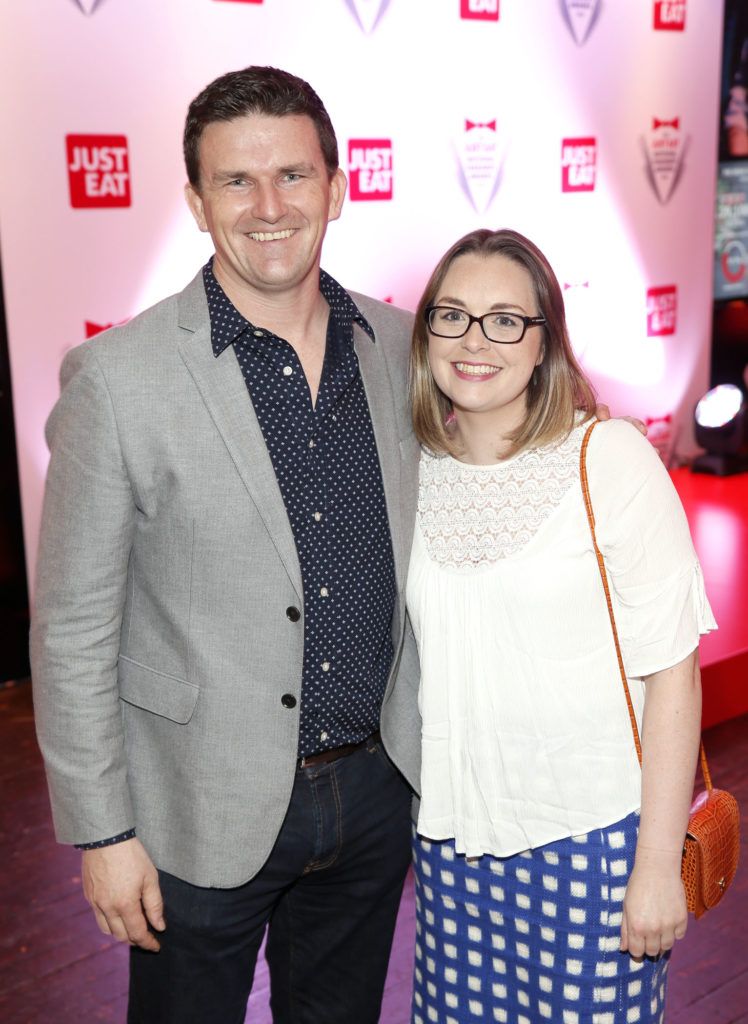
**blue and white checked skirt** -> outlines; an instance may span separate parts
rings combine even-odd
[[[623,897],[634,858],[639,817],[636,813],[611,826],[502,859],[487,855],[469,860],[455,853],[453,841],[427,841],[416,835],[413,842],[416,884],[416,953],[412,1024],[471,1024],[478,1021],[529,1024],[662,1024],[668,956],[638,962],[619,950]]]

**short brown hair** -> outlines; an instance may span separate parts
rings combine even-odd
[[[527,389],[527,416],[523,424],[510,436],[511,446],[505,457],[525,449],[549,443],[567,434],[574,427],[576,410],[582,410],[588,420],[596,407],[594,390],[579,365],[571,347],[566,324],[562,292],[555,274],[543,253],[527,238],[515,231],[480,229],[469,233],[455,243],[440,260],[430,278],[417,308],[412,340],[409,377],[409,386],[415,434],[422,445],[437,454],[458,454],[457,447],[445,424],[452,410],[451,402],[436,385],[428,360],[429,334],[425,311],[434,301],[453,262],[462,255],[473,254],[486,257],[500,255],[524,267],[531,277],[539,314],[547,320],[543,330],[543,359],[534,372]]]
[[[183,150],[188,179],[193,188],[199,190],[199,145],[204,130],[210,123],[233,120],[251,114],[261,114],[277,117],[296,115],[308,116],[315,126],[328,173],[331,179],[339,165],[337,139],[329,116],[320,98],[307,82],[285,71],[271,67],[251,66],[245,69],[228,73],[211,82],[191,103],[188,110],[183,137]]]

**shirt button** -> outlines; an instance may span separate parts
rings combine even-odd
[[[293,368],[290,366],[285,366],[282,371],[284,376],[289,376],[293,374]]]
[[[323,672],[328,672],[330,668],[330,662],[326,661],[322,663],[321,667]]]
[[[315,448],[316,444],[315,440],[310,438],[308,447],[311,449]]]
[[[329,596],[329,592],[328,588],[324,586],[320,588],[320,597],[325,598]]]
[[[288,709],[291,709],[295,707],[297,703],[297,701],[294,695],[286,693],[281,698],[281,702],[283,706]]]
[[[296,606],[291,606],[286,609],[286,617],[292,622],[296,622],[300,620],[301,614],[300,610]]]
[[[317,522],[321,521],[322,517],[322,513],[318,511],[317,511],[313,513],[313,517],[316,522]]]
[[[328,733],[324,731],[320,734],[320,740],[325,742],[328,738]]]
[[[256,329],[253,331],[254,335],[258,337],[262,337],[264,336],[264,332],[260,330]]]

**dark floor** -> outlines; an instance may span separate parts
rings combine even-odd
[[[124,1021],[127,951],[99,933],[79,891],[79,856],[74,850],[54,844],[44,780],[34,736],[29,685],[23,684],[0,690],[0,900],[0,1023],[5,1024],[70,1024]],[[744,855],[742,869],[722,906],[690,925],[687,937],[678,945],[671,965],[667,1024],[748,1024],[748,865]],[[716,785],[732,790],[742,805],[744,826],[748,809],[748,715],[708,730],[705,738]],[[381,1020],[385,1024],[408,1024],[411,975],[413,935],[413,891],[409,880],[402,903]],[[263,961],[258,970],[247,1020],[255,1024],[271,1024],[267,1003],[267,973]]]

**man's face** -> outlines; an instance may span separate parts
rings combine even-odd
[[[315,126],[309,117],[301,115],[275,117],[252,113],[228,122],[213,122],[205,128],[200,143],[200,190],[186,186],[187,201],[200,229],[209,232],[215,246],[214,273],[229,295],[269,299],[289,292],[316,275],[327,224],[339,216],[347,182],[340,168],[329,178]]]

